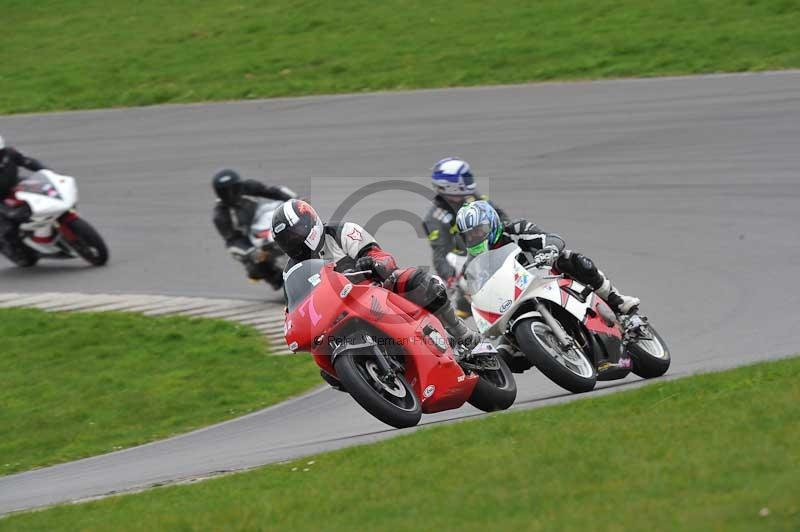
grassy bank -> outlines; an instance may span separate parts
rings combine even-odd
[[[0,64],[0,113],[121,106],[373,90],[506,83],[527,81],[776,69],[800,66],[800,8],[795,0],[596,0],[480,1],[404,0],[327,2],[320,0],[297,2],[286,0],[221,2],[208,0],[167,2],[144,0],[136,2],[88,0],[5,0],[2,19],[9,29],[3,36],[3,60]]]
[[[188,486],[179,486],[1,519],[0,530],[309,530],[602,530],[796,530],[800,519],[800,408],[800,358],[650,385],[638,390],[546,408],[423,430],[416,434],[365,447],[354,448]]]
[[[86,314],[48,313],[26,309],[0,309],[0,431],[0,475],[97,454],[169,436],[237,416],[280,401],[320,383],[314,364],[306,357],[271,357],[263,337],[252,328],[220,321],[179,318],[150,318],[134,314]]]

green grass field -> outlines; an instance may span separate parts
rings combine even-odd
[[[418,433],[377,444],[344,450],[193,485],[170,487],[78,505],[63,506],[0,520],[0,530],[77,530],[86,531],[215,530],[238,531],[271,530],[567,530],[732,531],[797,530],[800,522],[800,357],[646,386],[637,390],[524,412],[498,415],[474,421],[425,429]]]
[[[111,451],[181,433],[273,404],[321,383],[316,367],[308,357],[270,357],[263,337],[253,328],[220,321],[180,318],[150,318],[134,314],[85,314],[51,313],[27,309],[0,310],[0,367],[0,475]]]
[[[285,0],[191,1],[49,0],[3,0],[3,56],[0,66],[0,113],[72,109],[390,89],[455,86],[551,80],[758,70],[800,67],[800,6],[796,0],[513,0],[487,1],[397,0],[295,1]]]

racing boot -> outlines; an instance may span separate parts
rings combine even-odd
[[[623,295],[615,288],[606,277],[601,286],[596,289],[596,294],[609,304],[618,317],[620,316],[636,314],[640,303],[640,299],[635,297]]]
[[[448,333],[455,339],[457,351],[467,355],[482,341],[481,335],[467,327],[462,319],[456,316],[454,307],[449,302],[434,313],[442,323]]]
[[[458,290],[458,293],[455,299],[456,315],[460,318],[467,318],[472,315],[471,310],[471,305],[462,292]]]
[[[623,332],[629,340],[633,340],[639,336],[643,326],[647,324],[647,319],[639,314],[639,309],[640,299],[635,297],[623,295],[613,287],[607,277],[600,288],[596,290],[596,293],[609,304],[617,316],[623,328]]]

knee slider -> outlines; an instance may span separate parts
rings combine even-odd
[[[571,257],[571,261],[575,270],[575,276],[580,281],[588,284],[594,288],[598,288],[603,283],[604,279],[597,268],[593,261],[588,257],[579,253],[574,253]]]
[[[421,270],[417,270],[411,277],[408,282],[408,298],[431,312],[435,312],[443,306],[448,303],[448,299],[446,287],[441,280]]]
[[[593,262],[590,258],[585,256],[577,253],[572,256],[572,260],[576,268],[582,272],[587,274],[591,274],[596,273],[597,269]]]

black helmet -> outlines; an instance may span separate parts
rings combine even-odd
[[[319,253],[324,244],[323,225],[321,220],[311,205],[301,200],[292,199],[282,203],[274,212],[271,224],[275,242],[289,257],[296,261],[301,261],[319,257]]]
[[[242,194],[242,181],[238,173],[233,170],[228,169],[224,169],[215,174],[212,181],[212,185],[221,202],[227,205],[234,205],[238,203]]]

